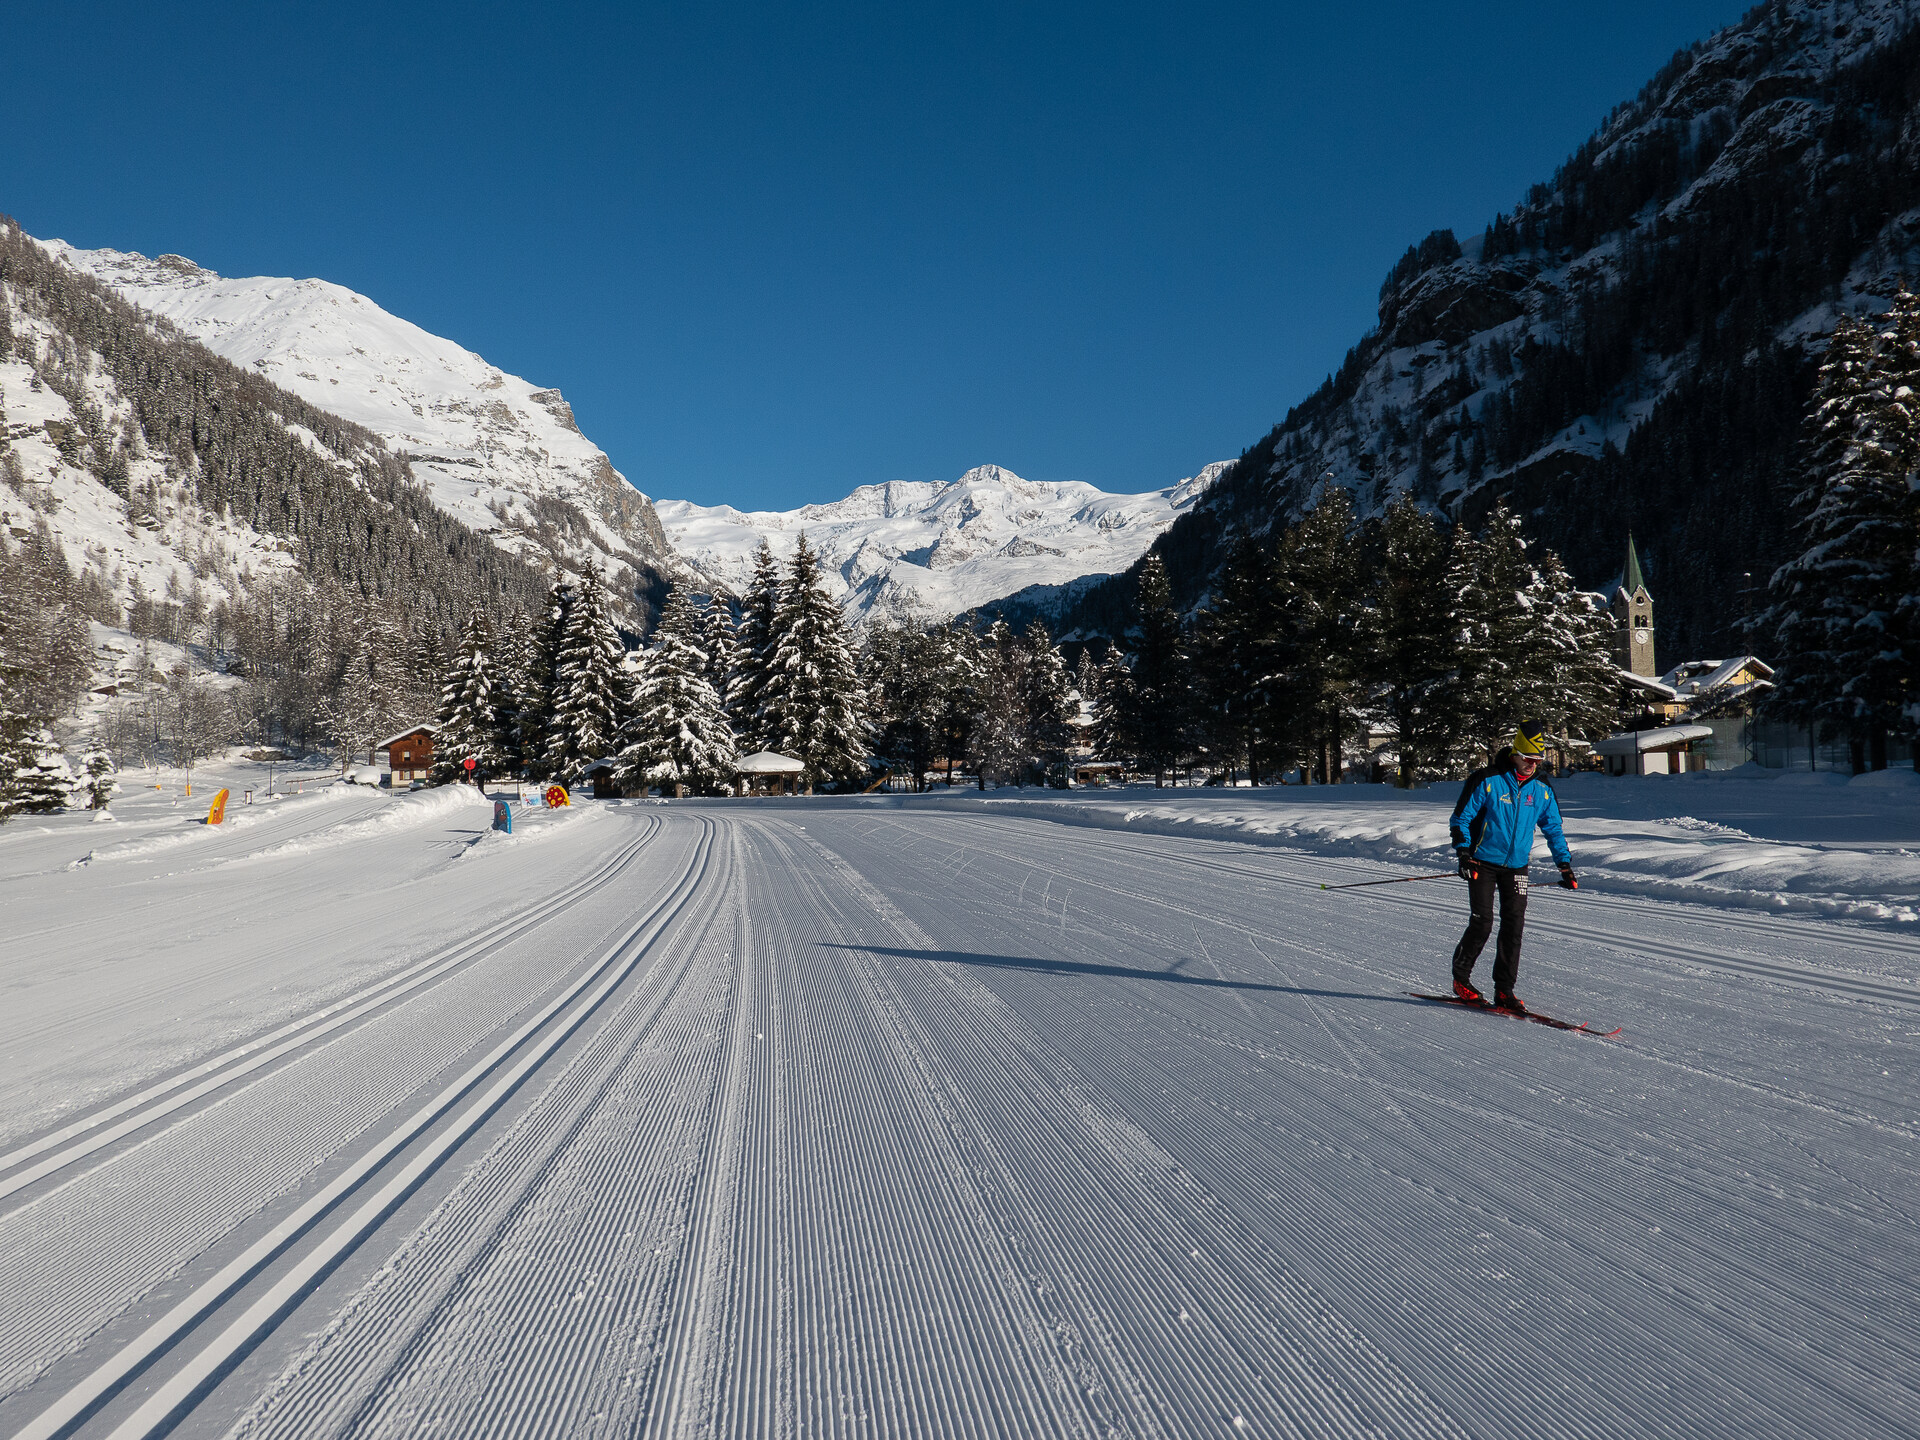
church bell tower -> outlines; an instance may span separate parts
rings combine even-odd
[[[1645,584],[1635,545],[1629,533],[1623,584],[1615,592],[1612,607],[1616,622],[1616,656],[1621,667],[1634,674],[1654,678],[1659,674],[1656,662],[1652,600]]]

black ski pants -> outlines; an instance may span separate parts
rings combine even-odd
[[[1495,991],[1512,991],[1515,985],[1523,935],[1528,888],[1528,871],[1475,863],[1475,877],[1469,881],[1471,912],[1469,923],[1453,955],[1453,979],[1467,982],[1493,928],[1493,909],[1496,890],[1499,896],[1500,922],[1493,973]]]

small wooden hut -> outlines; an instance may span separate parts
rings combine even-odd
[[[760,751],[737,760],[733,771],[743,784],[745,793],[752,795],[782,795],[799,793],[805,769],[804,763],[796,758],[769,751]]]

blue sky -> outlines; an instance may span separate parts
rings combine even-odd
[[[585,431],[646,492],[760,509],[831,499],[864,482],[950,478],[980,462],[1125,491],[1158,488],[1251,444],[1328,373],[1373,318],[1380,278],[1405,247],[1439,225],[1470,234],[1541,178],[1678,48],[1739,17],[1734,0],[1626,0],[1568,6],[1485,0],[1483,4],[460,6],[33,6],[10,13],[0,75],[9,113],[0,158],[0,207],[42,238],[189,257],[224,274],[319,275],[568,396]]]

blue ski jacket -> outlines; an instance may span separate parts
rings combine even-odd
[[[1523,783],[1511,769],[1503,768],[1481,773],[1470,780],[1452,816],[1451,834],[1454,847],[1487,864],[1519,871],[1529,866],[1535,826],[1545,833],[1556,864],[1571,864],[1571,856],[1563,834],[1561,818],[1554,792],[1537,774]]]

